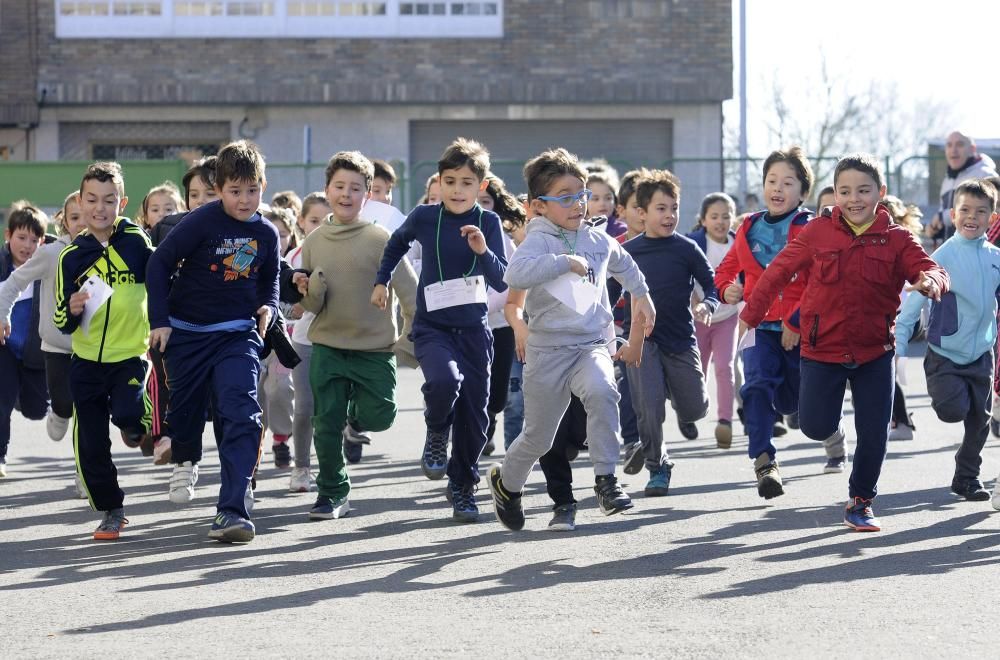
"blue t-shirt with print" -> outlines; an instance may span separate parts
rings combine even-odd
[[[780,216],[772,216],[767,212],[751,225],[747,233],[747,240],[754,258],[764,269],[772,262],[787,243],[789,230],[792,219],[800,209],[794,209],[789,212]],[[767,321],[760,324],[759,329],[782,331],[782,325],[780,321]]]

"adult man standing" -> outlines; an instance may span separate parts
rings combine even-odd
[[[946,137],[945,154],[947,166],[946,177],[942,180],[939,210],[928,226],[928,235],[934,240],[934,247],[955,233],[954,227],[950,220],[948,213],[952,206],[954,191],[959,184],[970,179],[984,178],[997,175],[994,161],[987,155],[977,153],[975,142],[972,138],[955,129]]]

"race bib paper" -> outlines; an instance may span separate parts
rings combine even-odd
[[[548,293],[578,314],[583,315],[590,311],[598,301],[601,292],[599,288],[589,282],[589,280],[574,273],[570,272],[544,284],[543,287]]]
[[[445,308],[468,304],[486,304],[487,300],[486,285],[482,276],[474,276],[467,278],[458,278],[428,285],[424,287],[424,297],[427,311],[434,311]]]
[[[85,335],[89,335],[90,324],[96,312],[113,294],[113,289],[97,276],[91,275],[83,284],[80,288],[81,292],[89,293],[90,297],[86,300],[80,323],[80,327]]]

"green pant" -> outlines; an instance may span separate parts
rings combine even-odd
[[[357,430],[378,432],[388,429],[394,421],[397,409],[395,398],[396,366],[394,353],[345,350],[314,344],[310,368],[310,382],[314,400],[314,440],[319,466],[317,481],[319,495],[333,499],[345,498],[351,490],[343,452],[343,433],[350,407],[350,421]]]

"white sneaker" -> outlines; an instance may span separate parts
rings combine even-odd
[[[177,504],[185,504],[191,501],[194,496],[194,487],[198,479],[198,464],[193,464],[190,460],[183,463],[175,465],[169,483],[169,490],[168,497],[171,502]]]
[[[298,493],[304,493],[315,489],[315,481],[309,467],[303,468],[294,467],[291,472],[289,484],[289,492]]]
[[[1000,511],[1000,477],[998,477],[997,481],[994,487],[991,503],[994,509]]]
[[[46,420],[46,429],[49,436],[53,441],[60,441],[64,437],[69,425],[70,419],[61,417],[50,410],[47,415]]]
[[[153,455],[155,465],[165,465],[169,463],[172,457],[171,444],[171,439],[167,436],[163,436],[154,444]]]
[[[356,444],[366,445],[370,445],[372,440],[370,433],[355,429],[350,422],[345,424],[343,432],[344,441],[352,442]]]
[[[87,500],[88,496],[81,478],[78,473],[75,478],[75,486],[76,494],[77,498]]]
[[[888,435],[888,440],[893,441],[898,441],[913,440],[914,437],[913,430],[907,423],[898,423],[895,428],[891,428]]]
[[[5,478],[7,475],[7,467],[5,458],[0,460],[0,478]]]
[[[248,515],[251,515],[253,512],[255,501],[252,487],[249,484],[245,493],[244,500],[244,504]]]

